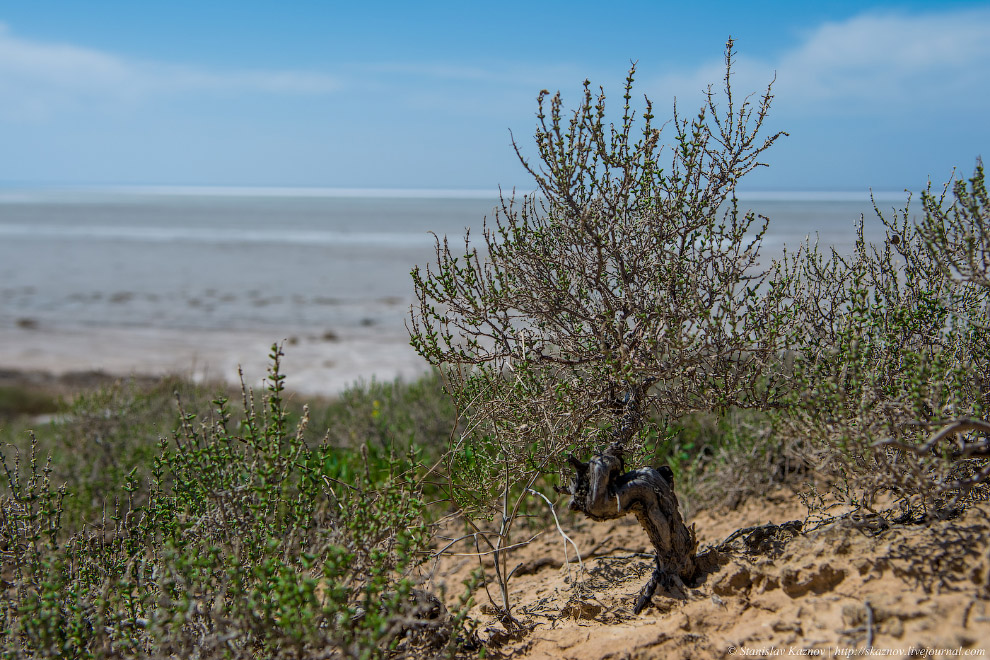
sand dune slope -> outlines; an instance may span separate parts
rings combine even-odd
[[[575,522],[569,532],[585,554],[583,572],[574,562],[564,567],[561,536],[548,532],[513,555],[510,566],[521,564],[509,584],[516,614],[526,631],[512,636],[496,619],[484,587],[478,590],[473,615],[481,621],[480,634],[490,649],[512,658],[595,659],[773,657],[805,655],[824,657],[877,656],[902,657],[939,651],[947,657],[986,655],[990,645],[990,503],[984,501],[952,519],[923,524],[878,525],[875,521],[844,519],[804,533],[786,534],[749,545],[741,535],[723,555],[717,569],[684,594],[660,593],[640,616],[632,615],[632,602],[652,569],[645,533],[630,519],[611,523]],[[739,527],[801,519],[805,512],[794,497],[779,492],[759,501],[749,501],[733,512],[702,512],[693,519],[702,543],[719,543]],[[478,564],[477,558],[455,557],[444,559],[437,577],[453,587]]]

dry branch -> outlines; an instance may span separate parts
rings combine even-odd
[[[888,439],[875,443],[878,446],[885,445],[908,451],[920,456],[931,453],[936,453],[937,445],[942,441],[951,437],[974,431],[983,433],[983,439],[977,442],[969,441],[957,437],[957,448],[952,452],[951,457],[957,459],[983,457],[990,457],[990,422],[977,419],[964,419],[952,420],[930,437],[923,445],[910,445],[895,439]]]

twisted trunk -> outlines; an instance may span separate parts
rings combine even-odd
[[[641,592],[635,603],[634,612],[638,614],[650,601],[658,586],[683,586],[684,582],[693,580],[697,570],[695,559],[697,543],[693,530],[689,529],[682,520],[673,488],[672,473],[667,465],[658,468],[644,467],[624,473],[620,445],[614,444],[586,464],[572,457],[570,461],[577,473],[567,491],[571,494],[570,508],[583,513],[594,520],[601,521],[619,518],[631,513],[637,518],[655,549],[656,565],[650,580]]]
[[[613,433],[613,441],[606,450],[585,463],[572,456],[569,460],[576,472],[568,488],[557,490],[571,494],[569,508],[581,512],[596,521],[615,519],[631,513],[636,516],[655,549],[656,565],[650,580],[637,598],[634,609],[637,614],[649,603],[658,586],[683,586],[685,581],[693,580],[698,570],[695,559],[697,543],[693,530],[688,528],[681,517],[678,502],[673,489],[673,474],[668,466],[639,468],[628,472],[624,472],[623,447],[642,425],[642,399],[651,381],[629,392],[623,404],[624,411]]]

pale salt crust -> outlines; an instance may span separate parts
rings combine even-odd
[[[259,387],[266,374],[271,346],[275,342],[282,343],[285,355],[282,364],[287,389],[305,395],[331,396],[358,382],[373,380],[389,382],[397,378],[410,382],[427,372],[427,364],[409,347],[407,335],[374,330],[343,332],[331,339],[303,332],[186,330],[147,328],[99,328],[65,329],[0,327],[0,369],[49,372],[56,375],[93,370],[123,377],[134,375],[180,375],[198,382],[220,380],[235,384],[239,382],[238,367],[243,369],[245,381],[251,387]]]

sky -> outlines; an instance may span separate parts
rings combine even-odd
[[[629,63],[637,62],[635,98],[650,97],[658,119],[668,118],[675,97],[680,111],[699,108],[707,84],[720,85],[724,44],[730,35],[736,40],[735,94],[759,92],[775,79],[768,130],[790,133],[763,156],[769,166],[746,177],[744,191],[904,191],[971,173],[979,155],[990,155],[990,2],[873,2],[569,1],[561,2],[319,2],[38,0],[0,3],[0,186],[243,186],[487,190],[534,187],[512,149],[512,138],[531,157],[539,90],[562,91],[565,107],[573,107],[586,77],[618,107]]]

